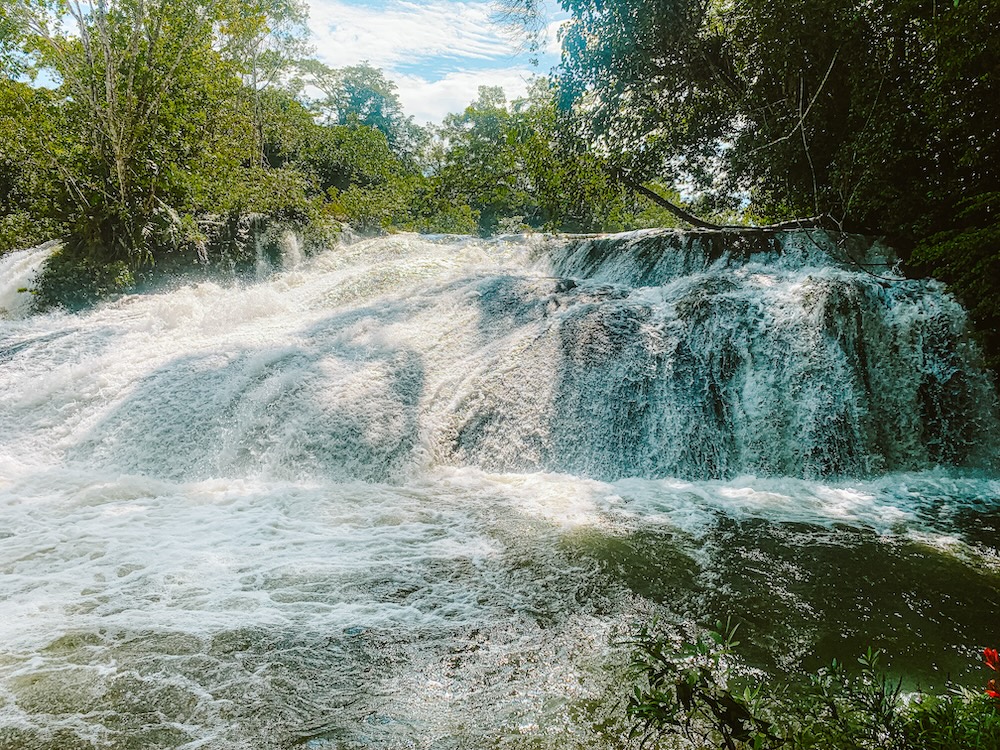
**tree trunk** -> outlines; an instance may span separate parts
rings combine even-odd
[[[713,223],[702,219],[694,215],[648,188],[627,177],[619,177],[622,183],[668,211],[689,225],[701,229],[737,231],[746,232],[775,231],[797,229],[812,229],[823,228],[824,223],[829,227],[831,223],[828,216],[821,215],[802,219],[796,219],[763,226],[754,226]]]
[[[621,180],[624,184],[668,211],[686,223],[697,228],[710,229],[717,229],[732,228],[702,220],[637,182],[627,177],[622,177]]]

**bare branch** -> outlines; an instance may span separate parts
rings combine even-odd
[[[795,132],[803,127],[805,121],[823,89],[832,71],[840,51],[840,47],[834,54],[829,66],[819,87],[811,99],[804,112],[802,111],[801,104],[802,98],[800,93],[799,102],[799,110],[800,116],[796,124],[787,134],[776,139],[765,145],[756,148],[749,153],[751,155],[790,139],[795,133]]]

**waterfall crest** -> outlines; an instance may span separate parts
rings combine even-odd
[[[317,476],[337,480],[402,481],[436,465],[476,466],[491,471],[554,471],[609,481],[625,477],[712,479],[748,474],[810,478],[867,475],[937,466],[992,466],[996,459],[995,395],[965,334],[965,313],[938,283],[900,279],[866,244],[805,232],[748,235],[655,231],[596,238],[510,237],[494,241],[400,235],[337,248],[261,283],[229,288],[203,282],[166,293],[129,297],[73,319],[74,333],[65,336],[66,319],[41,316],[4,331],[6,415],[25,428],[15,438],[76,461],[173,479],[256,474],[279,477]],[[70,416],[55,427],[53,413]]]

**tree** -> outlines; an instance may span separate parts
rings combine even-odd
[[[614,231],[648,225],[640,215],[642,207],[612,179],[608,163],[579,135],[573,118],[556,106],[560,95],[558,82],[540,77],[534,80],[526,97],[513,101],[507,142],[514,151],[518,168],[523,172],[522,183],[531,198],[532,207],[524,220],[533,227],[572,232]],[[657,215],[657,225],[674,225],[665,217]]]
[[[153,216],[164,210],[176,210],[190,204],[198,185],[190,176],[193,162],[220,158],[222,145],[232,145],[231,131],[239,127],[231,113],[239,82],[235,70],[214,50],[214,27],[224,19],[222,3],[200,0],[150,2],[121,0],[88,6],[73,0],[57,7],[20,0],[15,12],[39,66],[52,70],[59,80],[59,108],[62,119],[57,147],[51,150],[51,167],[65,186],[60,208],[74,241],[113,258],[136,258],[146,252]]]
[[[579,232],[613,231],[649,225],[651,219],[661,226],[674,224],[660,212],[653,218],[641,214],[649,209],[611,178],[610,166],[575,130],[575,121],[555,106],[560,92],[556,83],[546,78],[535,79],[527,95],[508,104],[501,88],[481,86],[478,98],[461,113],[448,116],[440,133],[441,141],[435,177],[440,194],[454,201],[468,203],[479,215],[479,232],[485,235],[524,228]]]
[[[630,0],[606,4],[595,0],[566,0],[565,6],[573,13],[573,20],[564,28],[562,69],[560,76],[561,107],[566,110],[576,109],[581,136],[599,150],[614,171],[638,182],[654,177],[686,181],[708,172],[720,141],[731,133],[739,85],[723,52],[719,33],[711,22],[710,5],[702,0]]]
[[[10,8],[5,5],[0,5],[0,80],[16,78],[23,70],[24,64],[22,58],[23,54],[21,49],[19,29]]]
[[[496,233],[502,219],[516,216],[523,217],[528,199],[523,173],[519,168],[516,152],[511,143],[511,117],[503,90],[499,87],[480,86],[478,98],[461,113],[447,116],[440,133],[446,145],[443,164],[437,175],[439,185],[449,199],[467,203],[479,214],[479,229],[483,235]]]
[[[264,107],[262,98],[267,89],[297,86],[294,76],[298,64],[309,52],[307,19],[309,10],[301,0],[252,0],[248,2],[235,2],[227,8],[225,21],[219,27],[218,45],[224,57],[234,62],[244,79],[243,96],[249,100],[254,122],[253,158],[267,164],[264,140]]]
[[[153,264],[168,269],[225,259],[227,268],[245,266],[261,229],[273,221],[298,225],[314,235],[327,232],[331,218],[350,221],[360,228],[406,227],[434,231],[469,231],[475,215],[467,205],[442,202],[431,179],[420,172],[417,155],[427,137],[402,111],[394,86],[381,72],[364,64],[338,71],[298,58],[304,51],[304,5],[298,0],[178,0],[12,0],[0,9],[0,250],[61,234],[68,241],[48,263],[39,304],[79,306],[128,287],[151,272]],[[307,77],[322,74],[331,82],[327,125],[300,99]],[[33,87],[17,77],[42,74],[55,88]]]
[[[59,121],[53,93],[48,89],[32,87],[25,83],[0,78],[0,253],[37,244],[58,235],[60,226],[52,219],[51,204],[57,188],[47,167],[49,156],[40,146],[42,141],[51,143],[54,139],[53,129]]]
[[[210,213],[257,211],[301,215],[305,210],[305,178],[264,163],[264,83],[276,77],[291,41],[273,42],[278,26],[297,20],[298,4],[284,0],[247,5],[226,0],[105,0],[94,4],[76,0],[15,0],[9,15],[35,70],[45,70],[58,81],[51,114],[58,126],[28,132],[59,190],[53,201],[52,215],[66,226],[71,252],[105,262],[126,261],[135,267],[151,260],[158,252],[194,242],[204,249],[197,222]]]
[[[899,233],[911,242],[926,231],[934,217],[952,215],[958,183],[982,182],[992,191],[997,172],[986,168],[996,147],[998,42],[991,30],[1000,17],[1000,8],[993,2],[934,3],[928,0],[790,0],[624,0],[612,4],[596,0],[563,0],[573,17],[564,32],[560,84],[563,108],[577,110],[583,135],[622,172],[637,178],[659,177],[709,187],[725,174],[724,191],[750,192],[760,211],[782,218],[809,212],[828,213],[851,225]],[[931,183],[932,201],[919,183]]]
[[[397,94],[395,83],[386,78],[381,70],[366,63],[334,70],[314,59],[301,62],[302,81],[319,89],[325,95],[312,104],[328,124],[374,128],[385,136],[393,153],[405,162],[415,162],[421,148],[426,144],[427,134],[413,122],[413,118],[405,115]]]

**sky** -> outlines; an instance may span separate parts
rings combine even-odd
[[[398,85],[397,92],[407,115],[412,115],[419,124],[440,122],[446,113],[462,111],[476,97],[479,85],[501,85],[510,100],[524,93],[531,76],[547,74],[558,62],[557,21],[551,21],[536,67],[531,64],[532,55],[491,20],[496,6],[489,0],[309,0],[312,37],[316,57],[331,67],[342,67],[366,61],[381,70]]]

